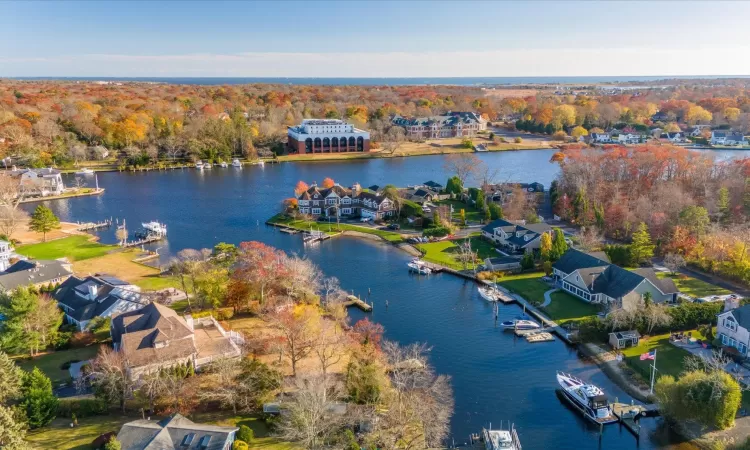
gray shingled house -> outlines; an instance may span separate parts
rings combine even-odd
[[[160,421],[137,420],[124,424],[117,436],[123,450],[230,450],[234,441],[238,428],[201,424],[195,423],[179,414],[174,415]]]

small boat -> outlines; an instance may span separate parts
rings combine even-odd
[[[200,160],[195,163],[195,165],[196,169],[201,170],[204,168],[204,163]]]
[[[516,318],[512,320],[508,321],[501,322],[501,326],[506,329],[521,330],[529,330],[541,328],[539,324],[533,320],[521,319]]]
[[[228,167],[228,163],[227,163],[223,161],[219,163],[220,167],[222,168],[226,168]]]
[[[488,301],[493,302],[499,301],[501,298],[501,294],[494,285],[493,287],[487,286],[479,286],[478,290],[481,297]]]
[[[617,418],[613,413],[612,408],[602,390],[598,387],[587,383],[571,375],[558,371],[556,376],[562,393],[566,399],[576,407],[589,420],[597,424],[607,424],[616,422]]]
[[[521,450],[522,447],[514,426],[511,423],[510,430],[502,430],[483,429],[482,436],[485,446],[485,450]]]
[[[232,167],[242,168],[242,165],[239,159],[235,158],[232,162]]]
[[[262,160],[259,160],[256,164],[260,166],[264,166],[265,164],[266,163]]]
[[[203,170],[212,169],[213,165],[210,163],[207,162],[203,164]]]
[[[147,232],[163,236],[167,234],[167,228],[166,224],[163,224],[157,221],[150,221],[152,222],[142,223],[142,226]]]
[[[90,175],[95,173],[94,170],[86,168],[82,168],[75,172],[75,174],[80,175]]]
[[[432,273],[432,270],[427,266],[425,262],[418,259],[415,259],[408,263],[409,270],[416,273],[424,275],[428,275]]]

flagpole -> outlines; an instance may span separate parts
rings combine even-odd
[[[651,380],[650,393],[653,394],[655,376],[656,372],[656,354],[657,352],[655,348],[654,350],[654,355],[652,367],[652,375]]]

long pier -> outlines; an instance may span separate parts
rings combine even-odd
[[[126,241],[121,244],[122,247],[126,248],[130,247],[134,247],[150,243],[159,241],[167,237],[163,235],[157,235],[153,234],[155,235],[150,235],[144,238],[134,241]]]
[[[366,312],[371,312],[373,308],[371,304],[369,304],[357,297],[353,295],[347,295],[347,299],[344,303],[345,306],[355,306]]]
[[[96,222],[79,223],[76,229],[78,231],[87,231],[105,228],[111,227],[113,222],[111,219],[107,219],[107,220]]]

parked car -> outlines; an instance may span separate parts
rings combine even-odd
[[[396,223],[393,223],[388,225],[388,229],[393,230],[400,230],[400,225]]]

